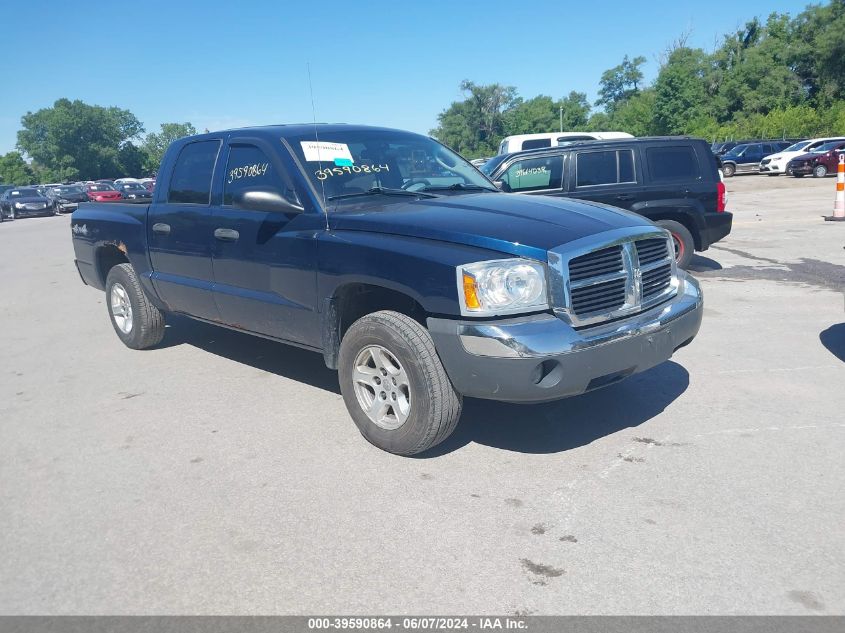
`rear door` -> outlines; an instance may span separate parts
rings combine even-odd
[[[147,226],[148,249],[152,267],[151,279],[158,294],[170,310],[216,321],[219,317],[212,291],[213,278],[211,256],[212,235],[211,214],[211,194],[213,174],[222,143],[220,139],[208,139],[191,142],[182,147],[170,172],[169,182],[161,184],[164,189],[149,210]]]
[[[629,146],[616,148],[590,149],[582,149],[571,152],[566,169],[566,182],[567,196],[582,199],[589,200],[627,209],[635,209],[642,200],[643,192],[641,172],[634,149]]]

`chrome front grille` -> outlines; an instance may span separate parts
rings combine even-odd
[[[635,314],[659,304],[677,294],[678,282],[673,246],[669,234],[652,226],[631,229],[621,229],[590,237],[553,249],[549,253],[549,261],[552,274],[552,292],[555,312],[576,327],[587,326]]]

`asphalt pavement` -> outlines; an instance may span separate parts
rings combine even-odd
[[[335,373],[325,368],[319,355],[183,319],[172,319],[161,347],[141,352],[124,348],[109,325],[103,294],[83,285],[74,269],[69,217],[32,218],[0,225],[0,614],[844,614],[845,602],[845,224],[822,221],[832,210],[835,181],[739,176],[727,181],[735,228],[728,238],[694,259],[693,273],[702,280],[706,309],[701,335],[664,365],[609,388],[549,405],[525,406],[469,400],[454,437],[428,454],[410,459],[383,453],[363,441],[344,408]]]

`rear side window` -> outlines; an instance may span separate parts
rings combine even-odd
[[[506,191],[516,192],[556,188],[561,188],[562,172],[562,156],[550,156],[518,161],[511,165],[502,175],[499,179],[507,186]]]
[[[176,161],[168,193],[168,202],[174,203],[209,205],[210,199],[212,177],[217,156],[220,146],[220,142],[216,140],[191,143],[183,147]]]
[[[653,181],[670,181],[692,180],[700,178],[700,169],[697,157],[693,148],[689,146],[676,146],[674,147],[654,147],[646,149],[646,159],[651,177]]]
[[[576,186],[580,187],[627,183],[636,183],[632,150],[607,150],[609,151],[579,152],[576,157]]]
[[[523,141],[521,150],[525,150],[541,148],[546,148],[551,146],[551,140],[547,138],[543,139],[531,139]]]

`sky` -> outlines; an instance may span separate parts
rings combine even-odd
[[[688,44],[712,50],[722,37],[755,16],[800,12],[806,3],[800,0],[708,0],[573,2],[569,0],[434,0],[411,2],[377,0],[293,2],[286,1],[150,0],[143,3],[13,0],[3,9],[3,86],[0,90],[0,154],[13,150],[22,114],[51,106],[58,98],[80,99],[89,104],[121,107],[134,113],[150,133],[166,122],[191,122],[199,131],[268,124],[306,122],[317,121],[380,125],[425,133],[437,125],[437,114],[461,97],[461,80],[515,86],[525,99],[544,93],[558,99],[575,89],[595,101],[600,73],[620,63],[625,55],[646,57],[645,81],[656,76],[658,54],[683,33],[690,32]]]

